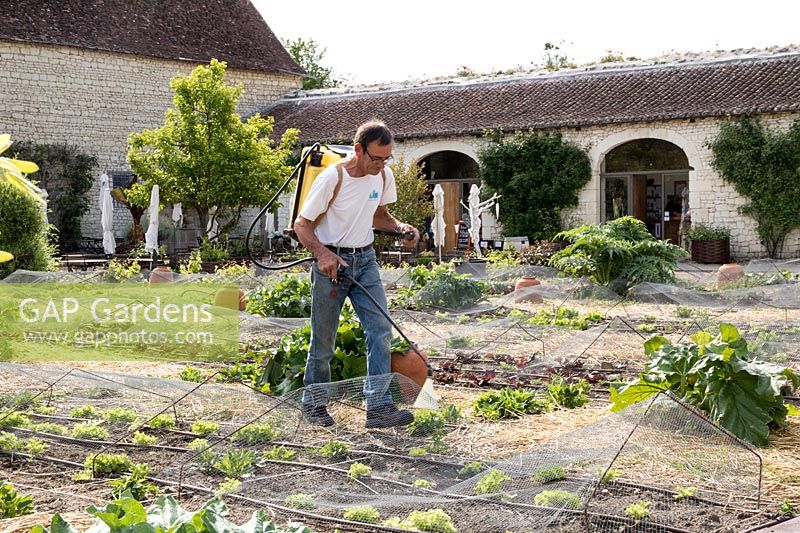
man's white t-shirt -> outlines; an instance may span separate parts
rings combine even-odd
[[[385,183],[380,173],[357,178],[351,177],[343,166],[343,177],[342,184],[333,203],[315,229],[315,233],[320,242],[326,245],[349,247],[363,247],[372,243],[374,238],[372,227],[374,214],[378,207],[396,202],[397,196],[394,175],[389,167],[384,168],[386,177]],[[337,165],[330,165],[316,177],[298,215],[312,221],[325,211],[333,195],[338,179]]]

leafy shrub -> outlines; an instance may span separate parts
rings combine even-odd
[[[518,418],[526,414],[538,414],[548,410],[548,402],[544,399],[536,399],[534,391],[522,388],[516,389],[505,387],[497,391],[488,391],[480,395],[473,404],[475,414],[492,421],[508,418]]]
[[[586,225],[560,233],[555,237],[569,243],[567,247],[555,254],[551,259],[550,264],[569,275],[575,277],[588,276],[601,285],[609,285],[616,280],[625,280],[615,291],[622,292],[634,284],[647,281],[658,282],[671,282],[675,280],[674,270],[677,259],[688,255],[686,251],[679,247],[657,239],[648,232],[643,222],[629,216],[615,219],[599,225]]]
[[[333,439],[321,447],[319,451],[321,456],[331,460],[340,460],[346,458],[349,453],[349,449],[348,445],[340,441]]]
[[[121,423],[131,423],[137,420],[138,414],[135,410],[121,407],[117,407],[111,408],[103,412],[102,417],[103,421],[110,424]]]
[[[502,471],[492,468],[477,481],[474,491],[477,495],[495,493],[499,492],[503,481],[512,479]]]
[[[676,309],[676,316],[679,318],[691,318],[693,315],[693,309],[690,307],[682,306],[678,305]]]
[[[791,369],[755,359],[748,353],[748,344],[732,324],[720,323],[720,335],[713,337],[703,330],[691,336],[691,342],[673,345],[665,337],[655,336],[644,343],[645,352],[650,359],[637,380],[611,388],[612,410],[618,410],[645,399],[662,390],[668,390],[707,413],[711,419],[737,436],[759,446],[766,446],[770,427],[786,428],[788,409],[783,400],[781,388],[796,389],[800,384],[798,377]]]
[[[32,497],[19,495],[10,482],[0,481],[0,519],[12,518],[34,513],[34,509]]]
[[[272,287],[261,287],[248,293],[247,304],[247,312],[253,314],[265,317],[298,318],[306,318],[311,316],[311,283],[309,279],[295,276],[286,276]]]
[[[547,393],[550,401],[558,405],[570,409],[580,407],[584,405],[590,401],[588,394],[591,385],[584,379],[579,379],[575,381],[568,381],[561,376],[553,375],[547,386]]]
[[[260,362],[260,373],[254,384],[255,388],[261,389],[267,387],[276,394],[281,395],[302,387],[311,334],[311,326],[307,325],[296,329],[279,340],[277,347],[270,350]],[[355,317],[352,308],[346,305],[343,309],[336,337],[334,356],[330,363],[331,381],[338,381],[367,375],[366,352],[366,336],[362,326]],[[392,351],[400,344],[400,337],[394,337],[392,341]]]
[[[457,474],[459,478],[468,478],[473,476],[479,473],[485,469],[484,465],[480,462],[474,461],[466,463],[461,469],[459,469]]]
[[[369,476],[372,471],[372,467],[359,462],[353,462],[348,471],[349,476],[355,479],[365,476]]]
[[[132,465],[130,474],[124,475],[117,479],[109,482],[112,488],[112,495],[115,499],[119,499],[127,492],[132,497],[138,501],[142,501],[151,496],[156,496],[159,492],[159,488],[146,480],[150,470],[149,465],[142,463]]]
[[[78,147],[65,144],[37,144],[30,142],[20,142],[13,145],[17,158],[29,160],[37,164],[41,170],[35,176],[40,186],[48,191],[50,199],[48,203],[50,222],[58,228],[58,236],[64,252],[74,251],[63,247],[67,241],[81,237],[81,219],[88,210],[90,203],[89,193],[95,181],[94,169],[97,165],[97,158],[81,152]]]
[[[131,259],[113,259],[108,262],[105,279],[110,282],[122,282],[134,279],[141,274],[141,265],[138,261]]]
[[[107,440],[109,436],[108,430],[102,427],[92,423],[82,423],[75,425],[71,433],[72,438],[94,440]]]
[[[537,494],[534,498],[534,504],[539,506],[559,508],[578,509],[580,506],[580,498],[574,493],[563,490],[546,490]]]
[[[219,429],[220,424],[212,421],[197,420],[191,424],[190,430],[193,433],[201,435],[207,435],[213,433]]]
[[[721,240],[730,239],[731,233],[728,228],[707,226],[702,224],[693,224],[687,233],[687,239],[690,241],[698,241]]]
[[[93,406],[88,404],[83,406],[74,408],[71,410],[69,416],[73,418],[82,418],[91,419],[100,418],[101,415],[100,411]]]
[[[277,446],[269,450],[265,450],[262,454],[263,458],[270,460],[289,461],[293,461],[296,455],[295,451],[287,449],[283,446]]]
[[[178,426],[175,420],[171,415],[164,413],[165,414],[160,414],[155,417],[148,422],[148,426],[154,429],[174,429]]]
[[[712,165],[726,182],[732,184],[738,194],[747,199],[747,203],[738,208],[741,213],[754,219],[757,225],[756,231],[769,256],[776,259],[782,249],[784,241],[791,231],[800,227],[800,210],[796,209],[800,201],[800,192],[796,186],[800,177],[800,154],[797,149],[800,139],[800,121],[796,120],[787,128],[766,129],[758,118],[742,117],[736,120],[726,121],[721,124],[718,136],[707,144],[713,154]]]
[[[360,522],[371,524],[377,524],[380,519],[380,514],[374,507],[368,506],[361,506],[357,507],[352,507],[344,510],[343,516],[345,520]]]
[[[650,514],[650,508],[651,502],[647,501],[640,501],[629,505],[625,508],[624,514],[638,521],[647,518]]]
[[[499,202],[503,220],[504,234],[509,235],[523,235],[536,239],[551,239],[560,229],[559,213],[564,208],[578,205],[580,191],[591,179],[591,164],[585,150],[573,143],[565,140],[560,133],[520,132],[509,138],[497,133],[488,134],[491,141],[487,148],[479,152],[481,178],[488,187],[502,195]]]
[[[133,443],[140,446],[148,446],[155,445],[158,440],[156,436],[148,435],[147,433],[136,431],[133,437]]]
[[[269,442],[276,439],[279,435],[277,430],[268,424],[253,423],[238,430],[230,437],[231,442],[239,443],[249,445],[261,444]]]
[[[54,248],[48,244],[48,229],[45,223],[39,206],[35,200],[14,186],[0,179],[0,249],[13,254],[14,259],[5,263],[0,264],[0,279],[4,278],[17,269],[40,271],[51,269],[53,265]],[[4,170],[0,168],[0,174]]]

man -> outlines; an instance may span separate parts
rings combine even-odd
[[[386,164],[392,159],[393,134],[381,121],[370,121],[359,127],[354,140],[355,155],[324,170],[315,180],[294,224],[294,229],[300,242],[313,253],[316,259],[312,268],[311,340],[304,379],[306,387],[330,381],[330,362],[333,356],[340,313],[345,298],[349,297],[365,331],[367,343],[367,378],[364,388],[367,411],[366,428],[405,426],[414,420],[410,411],[397,409],[391,402],[386,376],[391,370],[391,324],[376,306],[372,299],[387,312],[388,307],[373,247],[373,229],[402,233],[413,232],[412,245],[419,239],[419,233],[413,226],[399,222],[388,212],[387,205],[396,201],[397,197],[393,174]],[[324,387],[310,387],[303,396],[303,415],[308,422],[329,427],[334,421],[327,411]],[[351,279],[357,281],[363,288],[352,283]]]

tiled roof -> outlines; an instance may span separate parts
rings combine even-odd
[[[303,75],[304,71],[295,63],[249,0],[2,0],[0,11],[0,39],[56,44],[172,59],[186,59],[205,63],[214,58],[227,61],[230,67]]]
[[[486,128],[504,131],[568,127],[800,110],[800,52],[702,62],[639,66],[530,75],[513,79],[445,83],[433,86],[377,89],[347,94],[309,95],[283,99],[265,109],[263,114],[275,116],[277,133],[292,127],[301,129],[301,141],[308,142],[351,138],[359,124],[371,118],[381,118],[394,130],[398,138],[410,138],[481,133]]]

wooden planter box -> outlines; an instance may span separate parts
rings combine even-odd
[[[693,262],[712,264],[725,264],[730,262],[730,246],[729,239],[722,239],[718,240],[691,241],[691,258]]]

